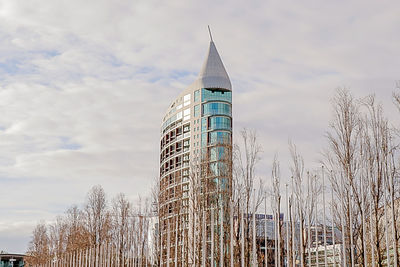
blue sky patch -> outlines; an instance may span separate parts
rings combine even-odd
[[[61,143],[61,144],[60,148],[66,150],[78,150],[83,147],[80,144],[72,142],[71,141],[69,137],[60,137]]]

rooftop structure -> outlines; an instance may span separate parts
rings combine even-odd
[[[0,267],[20,267],[24,266],[24,256],[26,255],[20,254],[13,254],[7,253],[4,253],[0,254]]]

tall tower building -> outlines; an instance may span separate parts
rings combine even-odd
[[[230,80],[212,38],[205,61],[197,79],[174,100],[166,111],[162,121],[160,147],[160,178],[159,211],[161,246],[160,266],[180,266],[219,266],[225,261],[225,266],[230,266],[227,257],[229,250],[229,205],[231,196],[232,170],[232,89]]]

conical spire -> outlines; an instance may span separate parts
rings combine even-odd
[[[192,85],[191,87],[196,87],[196,89],[205,88],[214,88],[225,89],[231,91],[231,83],[222,61],[216,48],[214,43],[211,38],[207,56],[202,68],[196,81]]]

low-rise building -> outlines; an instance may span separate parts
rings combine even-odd
[[[0,267],[23,267],[24,265],[24,256],[26,255],[20,254],[15,254],[5,253],[1,253],[0,256]]]

